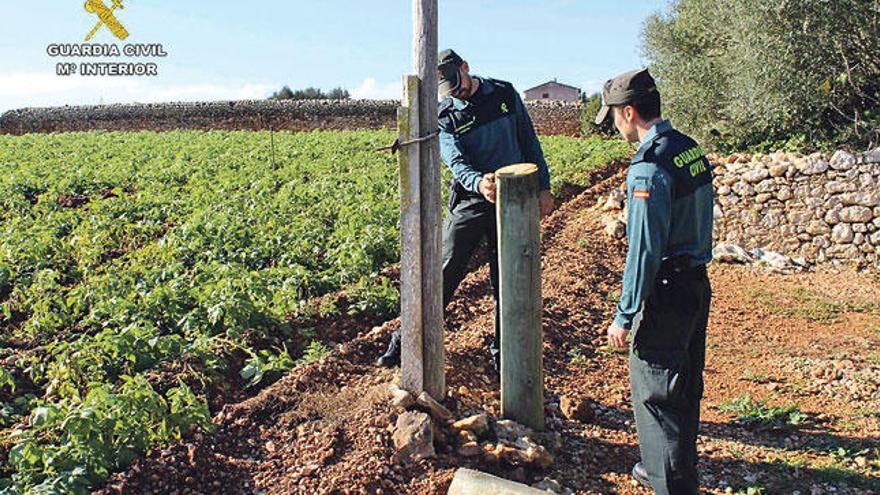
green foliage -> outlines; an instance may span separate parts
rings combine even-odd
[[[563,185],[568,184],[583,187],[590,186],[589,173],[601,169],[610,163],[628,158],[632,153],[634,147],[621,139],[608,140],[598,137],[574,138],[559,136],[542,136],[540,140],[551,172],[551,189],[554,194],[559,193]]]
[[[182,383],[168,391],[165,397],[156,392],[144,378],[124,376],[118,385],[92,383],[83,399],[38,406],[32,411],[29,429],[14,430],[11,435],[16,442],[9,452],[8,462],[15,472],[10,480],[15,490],[30,490],[34,493],[88,493],[90,487],[107,477],[111,471],[125,466],[155,445],[161,445],[180,438],[193,427],[211,428],[207,405]]]
[[[880,3],[861,0],[815,0],[772,2],[757,0],[677,0],[666,12],[652,16],[646,22],[643,32],[644,51],[663,94],[664,112],[679,126],[705,143],[726,151],[775,142],[789,142],[796,137],[799,147],[809,149],[842,144],[860,147],[880,143],[880,43]]]
[[[387,277],[374,275],[362,278],[347,292],[350,302],[349,313],[354,314],[365,313],[375,315],[384,318],[392,318],[400,314],[400,296],[399,291]]]
[[[16,355],[15,368],[0,369],[0,450],[10,452],[0,467],[0,493],[84,493],[100,485],[108,475],[144,453],[176,440],[194,428],[209,428],[211,418],[205,399],[185,383],[208,384],[241,355],[245,358],[240,374],[250,387],[263,384],[296,365],[316,361],[330,353],[313,332],[299,332],[310,343],[300,355],[291,355],[284,343],[292,334],[288,317],[315,307],[307,302],[321,297],[320,315],[338,315],[340,290],[353,313],[392,317],[399,312],[399,291],[381,271],[399,259],[398,169],[395,157],[373,151],[394,139],[392,131],[275,133],[275,166],[267,132],[78,133],[0,138],[0,343],[22,339],[30,344]],[[543,137],[556,193],[567,183],[587,186],[586,174],[629,154],[632,147],[621,141]],[[181,377],[178,384],[168,383],[169,371]],[[13,382],[13,376],[28,380],[28,387]],[[87,199],[71,208],[70,197]]]
[[[241,378],[249,381],[248,386],[253,386],[258,384],[268,374],[274,374],[287,371],[293,368],[296,364],[289,354],[286,345],[279,353],[275,354],[268,350],[264,349],[256,352],[252,352],[250,358],[246,361],[244,366],[240,373]]]
[[[11,374],[7,370],[0,366],[0,390],[7,386],[10,391],[14,391],[15,387],[15,382]]]
[[[350,93],[345,89],[341,87],[334,88],[325,93],[319,88],[310,87],[300,90],[291,90],[289,86],[285,85],[282,89],[272,94],[269,99],[276,100],[306,100],[321,99],[342,100],[350,98]]]
[[[602,105],[602,97],[600,93],[596,93],[583,100],[583,105],[581,111],[581,133],[585,136],[594,136],[606,138],[613,138],[618,137],[617,132],[610,118],[600,125],[595,125],[595,120]]]
[[[799,406],[795,404],[790,404],[783,406],[769,406],[766,401],[755,400],[748,393],[738,398],[731,399],[718,406],[719,412],[733,413],[737,414],[737,420],[744,424],[765,427],[779,427],[799,426],[806,420],[807,416],[801,412]]]
[[[331,350],[326,346],[317,341],[312,341],[304,351],[301,358],[296,363],[296,365],[304,365],[313,363],[318,361],[330,354]]]

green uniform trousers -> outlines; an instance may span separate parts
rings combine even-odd
[[[444,220],[442,253],[443,263],[443,302],[445,306],[450,302],[455,291],[467,273],[467,268],[474,251],[485,237],[489,261],[492,292],[496,304],[495,321],[495,335],[490,347],[490,351],[497,365],[500,361],[500,318],[497,306],[499,289],[498,280],[497,226],[495,205],[489,202],[481,195],[453,187],[449,204],[449,213]]]
[[[698,494],[696,438],[698,434],[705,359],[706,335],[711,297],[711,286],[704,268],[666,269],[664,264],[657,276],[652,292],[645,302],[641,315],[636,317],[629,361],[632,397],[642,463],[646,470],[652,486],[657,494]]]

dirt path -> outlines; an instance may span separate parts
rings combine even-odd
[[[625,246],[609,239],[596,220],[595,199],[623,181],[622,170],[569,201],[544,222],[544,314],[546,394],[549,430],[559,433],[562,441],[554,466],[547,472],[516,470],[459,457],[452,445],[438,457],[407,468],[394,464],[389,428],[396,416],[385,391],[397,372],[371,366],[397,321],[371,331],[368,327],[324,361],[297,369],[250,400],[225,407],[215,416],[216,431],[160,451],[113,478],[104,493],[361,493],[444,494],[456,467],[469,466],[532,484],[547,477],[578,493],[649,493],[633,485],[628,473],[638,455],[631,413],[625,354],[607,351],[602,333],[613,313]],[[880,493],[880,281],[872,275],[812,273],[788,276],[764,273],[748,267],[713,265],[710,270],[715,295],[710,322],[702,435],[699,442],[703,488],[709,493],[802,493]],[[450,407],[459,418],[481,410],[499,414],[499,384],[491,373],[487,345],[493,326],[493,305],[489,295],[487,268],[481,268],[467,277],[446,316]],[[569,421],[558,410],[559,396],[592,399],[595,418],[587,424]]]

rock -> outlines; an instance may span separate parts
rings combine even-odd
[[[843,150],[837,150],[832,156],[830,162],[831,167],[836,170],[848,170],[854,167],[857,162],[856,156]]]
[[[769,177],[769,171],[763,167],[761,168],[757,168],[745,173],[742,177],[744,181],[753,184],[760,182]]]
[[[528,447],[525,452],[525,458],[529,464],[545,469],[549,468],[554,463],[554,458],[545,447],[537,444],[533,444]]]
[[[770,251],[766,251],[757,247],[748,254],[756,261],[753,262],[757,265],[766,266],[774,270],[785,272],[802,268],[794,263],[793,259],[780,253]]]
[[[398,462],[407,463],[421,459],[432,457],[436,455],[433,443],[433,435],[431,417],[424,412],[411,411],[403,413],[398,417],[392,438],[397,451],[396,458]]]
[[[500,439],[515,442],[520,438],[533,435],[533,431],[527,427],[511,420],[504,419],[496,422],[495,427],[496,436]]]
[[[852,242],[854,238],[853,228],[849,224],[845,223],[841,223],[834,226],[831,236],[832,241],[838,244],[848,244]]]
[[[460,468],[456,472],[447,492],[448,495],[498,494],[511,495],[546,495],[546,492],[512,481],[496,477],[483,472]]]
[[[815,220],[808,223],[805,229],[806,232],[814,236],[828,234],[831,230],[827,224],[823,221]]]
[[[825,213],[824,220],[828,225],[835,225],[840,223],[840,219],[839,210],[830,210]]]
[[[434,419],[441,421],[446,421],[452,417],[452,413],[444,406],[438,402],[426,392],[422,392],[416,399],[416,403],[428,410],[428,411]]]
[[[479,439],[477,435],[471,431],[465,430],[461,430],[458,433],[459,442],[463,444],[473,442],[477,442]]]
[[[776,194],[776,198],[780,201],[787,201],[793,197],[792,190],[787,186],[783,186]]]
[[[873,213],[870,208],[863,206],[852,206],[841,209],[839,216],[842,222],[851,223],[863,223],[870,222],[873,218]]]
[[[474,442],[469,442],[462,445],[456,452],[463,457],[475,457],[483,454],[483,449],[478,443]]]
[[[724,216],[722,208],[718,205],[716,203],[713,208],[713,218],[717,220],[723,218]]]
[[[829,168],[829,163],[821,159],[815,159],[799,158],[794,161],[794,165],[799,172],[805,175],[814,175],[826,172]]]
[[[452,426],[459,430],[465,430],[473,433],[478,437],[485,436],[489,428],[489,419],[487,413],[482,413],[468,417],[455,422]]]
[[[605,233],[609,236],[615,239],[623,239],[626,235],[626,224],[618,219],[611,219],[606,222],[605,227]]]
[[[415,405],[416,401],[415,397],[409,392],[400,388],[396,385],[392,384],[390,388],[392,399],[392,405],[402,409],[407,409]]]
[[[571,495],[575,492],[565,487],[557,481],[551,478],[547,477],[541,481],[532,485],[532,487],[540,490],[554,494],[563,495]]]
[[[571,420],[586,423],[591,422],[594,418],[594,412],[591,406],[593,402],[588,399],[576,399],[569,396],[562,396],[560,399],[560,408],[564,416]]]
[[[785,174],[787,170],[787,166],[780,164],[775,164],[770,166],[769,171],[769,176],[774,178],[781,177]]]
[[[859,205],[869,207],[877,206],[880,202],[880,195],[875,192],[855,192],[851,193],[840,194],[840,201],[845,205]]]
[[[721,243],[722,244],[717,244],[713,250],[713,259],[718,262],[737,263],[749,264],[753,261],[746,251],[741,247],[737,245]]]
[[[603,211],[618,211],[623,209],[626,199],[626,193],[618,189],[612,191],[606,199],[601,209]]]

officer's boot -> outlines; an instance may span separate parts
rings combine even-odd
[[[392,336],[387,351],[376,361],[377,366],[384,367],[393,367],[400,364],[401,350],[401,335],[399,331],[392,332]]]

